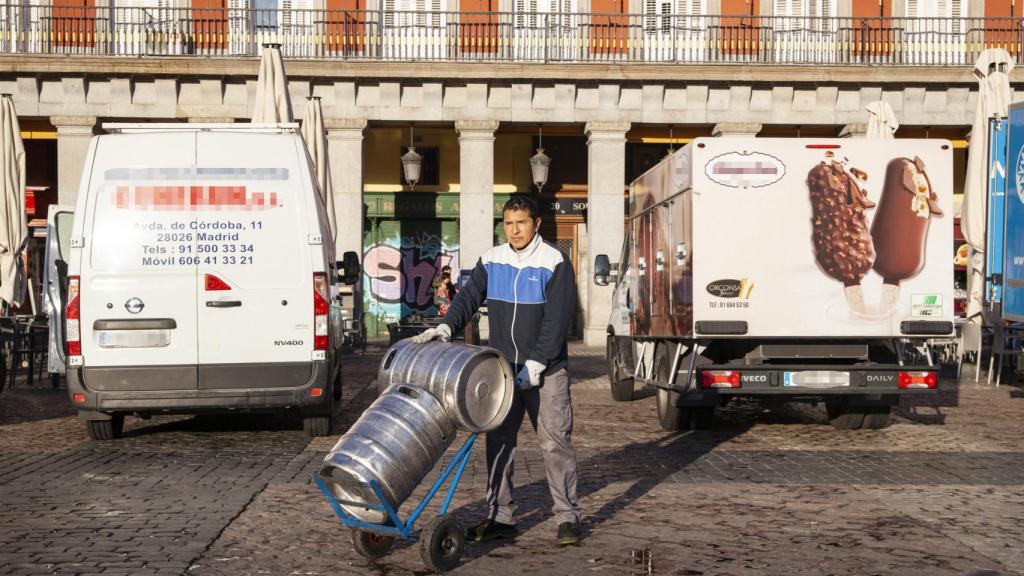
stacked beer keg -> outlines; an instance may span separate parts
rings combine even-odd
[[[472,433],[487,432],[498,427],[510,411],[514,389],[514,377],[507,361],[499,352],[491,348],[452,343],[433,342],[416,345],[403,340],[390,348],[383,358],[377,380],[380,396],[336,444],[321,465],[321,476],[332,479],[331,491],[340,501],[374,503],[378,500],[369,487],[370,479],[377,483],[390,506],[397,510],[434,466],[454,440],[456,429]],[[386,523],[385,513],[349,504],[341,504],[345,511],[367,522]]]

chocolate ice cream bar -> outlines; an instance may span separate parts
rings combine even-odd
[[[813,229],[812,238],[817,262],[824,273],[848,286],[858,285],[871,267],[874,256],[865,218],[865,208],[873,206],[841,164],[834,161],[828,164],[823,162],[812,168],[807,177],[807,182],[813,213]]]
[[[924,162],[916,156],[913,160],[906,158],[896,158],[889,162],[879,203],[872,223],[871,234],[877,254],[873,267],[883,277],[885,284],[896,286],[902,281],[916,276],[923,267],[929,221],[932,215],[939,216],[943,214],[937,204],[937,198],[926,172]]]

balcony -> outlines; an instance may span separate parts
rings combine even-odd
[[[1011,18],[819,18],[522,12],[279,10],[216,8],[114,8],[72,5],[27,6],[20,4],[0,4],[0,53],[79,55],[122,57],[161,56],[245,57],[257,55],[262,44],[277,43],[286,57],[314,60],[551,63],[665,64],[669,63],[714,64],[718,63],[804,65],[808,64],[941,66],[970,64],[986,48],[1001,47],[1018,57],[1024,48],[1024,20]]]

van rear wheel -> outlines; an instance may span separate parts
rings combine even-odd
[[[124,415],[113,415],[110,420],[91,420],[86,422],[88,434],[93,441],[108,441],[121,436],[123,429],[124,419]]]
[[[307,435],[314,437],[329,436],[332,432],[332,417],[329,415],[317,415],[313,416],[305,416],[303,419],[303,428]]]

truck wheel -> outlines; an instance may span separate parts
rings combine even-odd
[[[656,406],[659,423],[663,430],[673,432],[689,428],[691,412],[689,407],[682,407],[678,406],[679,393],[674,391],[658,387],[656,398]],[[669,356],[668,345],[659,342],[656,346],[653,361],[653,371],[654,379],[661,382],[668,382],[671,369],[671,360]]]
[[[659,423],[663,430],[673,432],[685,429],[689,427],[690,414],[690,409],[676,405],[679,393],[661,388],[657,389],[656,403],[657,413]]]
[[[332,433],[332,417],[329,415],[312,415],[303,417],[303,428],[307,435],[314,437],[327,436]]]
[[[606,352],[607,362],[612,398],[617,401],[632,401],[635,384],[631,371],[615,336],[610,335],[607,337]]]
[[[870,429],[882,429],[887,427],[890,422],[891,410],[891,406],[870,406],[864,415],[863,428]]]
[[[123,429],[124,415],[113,415],[110,420],[90,420],[86,422],[88,434],[93,441],[108,441],[121,436]]]
[[[838,430],[852,430],[859,429],[863,425],[865,416],[862,408],[858,409],[850,406],[844,401],[835,400],[833,401],[826,401],[826,411],[829,419],[833,427]]]

